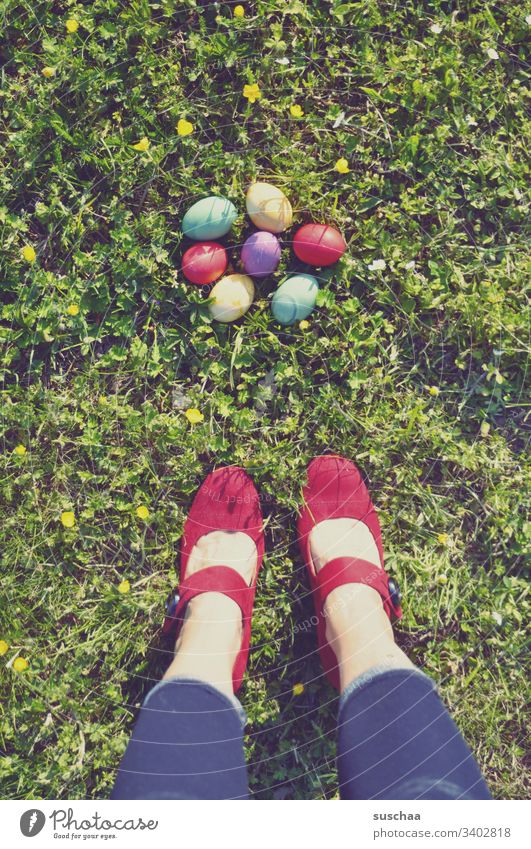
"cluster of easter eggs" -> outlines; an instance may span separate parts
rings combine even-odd
[[[185,214],[182,223],[182,230],[185,236],[194,242],[184,253],[182,260],[182,271],[188,281],[197,285],[214,285],[210,293],[209,308],[212,318],[225,323],[236,321],[245,314],[253,302],[255,291],[253,278],[265,278],[276,271],[281,258],[281,246],[277,235],[291,227],[293,218],[292,206],[286,196],[278,187],[262,182],[251,184],[246,196],[246,210],[257,231],[247,238],[241,249],[241,265],[244,272],[225,275],[228,265],[227,251],[218,240],[228,233],[237,216],[237,210],[232,202],[222,197],[211,196],[198,201]],[[319,289],[317,279],[307,272],[288,275],[273,295],[271,306],[274,317],[281,324],[288,325],[306,318],[315,306]],[[307,264],[318,267],[328,266],[338,261],[347,248],[341,233],[330,225],[311,223],[299,227],[293,238],[293,250],[298,259]]]

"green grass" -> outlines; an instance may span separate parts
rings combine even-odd
[[[234,21],[231,4],[121,2],[61,3],[3,1],[0,92],[1,492],[1,636],[10,646],[0,663],[4,700],[0,711],[1,793],[4,798],[101,798],[107,796],[143,696],[165,667],[169,649],[159,635],[164,598],[176,580],[178,540],[195,489],[214,464],[241,463],[263,492],[268,551],[259,585],[249,671],[240,695],[250,718],[247,742],[251,785],[258,798],[321,798],[336,795],[334,752],[335,693],[321,680],[313,632],[303,625],[313,614],[303,567],[294,544],[296,512],[305,465],[314,454],[333,449],[355,459],[367,475],[381,517],[388,564],[405,592],[405,615],[396,630],[399,643],[434,677],[498,798],[524,797],[525,603],[526,497],[524,377],[530,333],[524,290],[526,255],[526,40],[531,7],[515,0],[470,2],[301,2],[293,0],[246,3],[246,18]],[[243,213],[245,187],[256,177],[279,184],[293,201],[296,224],[323,219],[343,229],[350,247],[340,265],[322,276],[319,306],[307,331],[275,325],[267,303],[285,269],[297,267],[286,246],[278,275],[259,284],[259,298],[243,321],[231,327],[211,324],[202,294],[186,284],[179,270],[181,217],[193,200],[212,192],[228,196],[242,212],[227,242],[236,247],[252,229]],[[242,97],[243,85],[257,81],[263,97],[252,106]],[[182,412],[188,406],[199,406],[206,419],[192,428]],[[179,139],[174,124],[183,116],[194,123],[194,134]],[[59,522],[63,510],[74,510],[77,526],[68,531]],[[24,673],[11,668],[17,653],[30,662]],[[35,263],[21,259],[23,245],[35,247]],[[146,154],[131,148],[144,135],[151,141]],[[79,32],[67,36],[64,21],[79,19]],[[349,174],[333,171],[339,157],[349,160]],[[135,517],[139,503],[151,509],[147,522]],[[303,118],[290,117],[292,103],[303,106]],[[124,578],[132,583],[129,595],[116,591]],[[384,271],[368,269],[377,258],[386,262]],[[302,696],[291,694],[297,682],[306,684]]]

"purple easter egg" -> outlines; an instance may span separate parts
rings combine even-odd
[[[241,255],[242,262],[245,272],[249,275],[257,277],[264,277],[274,272],[278,265],[280,258],[281,251],[279,242],[275,235],[269,232],[259,231],[252,234],[245,242],[242,248]]]

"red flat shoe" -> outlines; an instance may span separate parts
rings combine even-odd
[[[264,551],[264,538],[263,523],[258,493],[251,479],[242,468],[235,466],[221,467],[209,474],[197,492],[184,527],[181,549],[180,583],[176,592],[171,595],[166,604],[166,616],[163,627],[163,634],[177,637],[183,621],[186,608],[191,599],[205,592],[219,592],[232,599],[241,608],[243,629],[241,647],[233,669],[233,684],[235,693],[239,688],[246,668],[251,634],[251,620],[258,573],[262,563]],[[251,585],[233,568],[222,564],[203,568],[187,577],[186,571],[190,553],[199,538],[215,530],[244,532],[254,540],[257,551],[257,568]]]
[[[323,611],[324,602],[331,591],[340,586],[350,583],[363,583],[375,589],[381,595],[385,611],[391,620],[401,618],[400,594],[397,582],[389,578],[383,566],[384,558],[379,521],[369,493],[356,466],[347,459],[334,455],[324,455],[316,458],[310,463],[307,472],[307,483],[303,491],[304,503],[298,519],[299,544],[309,572],[316,613],[318,619],[317,632],[320,655],[328,679],[335,688],[339,689],[339,671],[336,657],[326,639],[326,623]],[[359,520],[366,524],[374,537],[380,557],[381,567],[358,557],[339,557],[330,561],[316,574],[311,554],[309,536],[313,528],[322,521],[337,518],[351,518]]]

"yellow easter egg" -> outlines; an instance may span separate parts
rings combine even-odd
[[[214,320],[225,323],[236,321],[244,315],[252,304],[254,297],[254,285],[251,277],[244,274],[236,273],[225,276],[214,285],[211,291],[211,300],[209,304],[209,311]]]
[[[255,226],[260,230],[264,230],[273,233],[279,233],[290,227],[292,222],[292,207],[286,195],[277,187],[268,183],[256,182],[249,187],[246,198],[246,206],[248,214]]]

